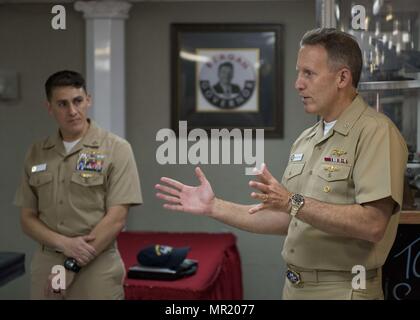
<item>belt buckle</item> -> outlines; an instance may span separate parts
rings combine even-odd
[[[299,285],[303,283],[300,273],[290,269],[288,269],[286,273],[286,276],[289,281],[294,285]]]

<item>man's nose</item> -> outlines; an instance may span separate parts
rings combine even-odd
[[[299,91],[303,90],[304,88],[304,83],[300,77],[298,76],[295,82],[295,89]]]
[[[72,103],[69,104],[69,108],[68,110],[71,115],[73,115],[77,113],[77,109],[75,105]]]

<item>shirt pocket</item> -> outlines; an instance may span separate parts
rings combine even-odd
[[[103,211],[104,209],[105,188],[104,183],[104,176],[100,174],[92,174],[92,176],[86,177],[81,176],[80,172],[74,172],[71,177],[70,188],[70,195],[69,195],[71,204],[80,210],[99,210]]]
[[[352,186],[350,182],[351,165],[339,165],[335,164],[333,165],[329,165],[323,164],[320,168],[316,170],[316,174],[319,179],[319,183],[316,184],[316,189],[319,191],[313,191],[318,195],[316,198],[330,202],[342,204],[347,204],[349,201],[348,197],[350,193]]]
[[[348,179],[351,168],[351,166],[343,165],[322,165],[320,169],[318,169],[317,174],[320,177],[324,180],[328,182],[339,181]]]
[[[29,185],[34,188],[37,196],[38,202],[38,211],[42,211],[52,205],[53,195],[53,187],[52,189],[53,181],[53,177],[52,173],[48,172],[41,173],[36,173],[30,176],[29,181]]]
[[[287,166],[284,175],[284,185],[289,191],[294,192],[300,192],[300,190],[298,190],[299,186],[298,184],[304,168],[305,164],[305,162],[295,163],[292,162]]]
[[[303,170],[305,163],[305,162],[301,163],[290,163],[287,167],[285,171],[285,179],[288,180],[293,178],[296,176],[301,174]]]

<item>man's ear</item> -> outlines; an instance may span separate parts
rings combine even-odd
[[[87,106],[90,107],[91,107],[92,101],[91,95],[89,94],[87,94],[87,99],[86,97],[87,101]]]
[[[343,68],[338,72],[337,86],[341,89],[346,87],[347,86],[352,84],[352,76],[351,71],[347,68]]]
[[[49,114],[52,115],[52,108],[51,104],[49,100],[46,100],[45,104],[45,108],[46,107]]]

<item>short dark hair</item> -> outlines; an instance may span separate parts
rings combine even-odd
[[[218,71],[220,71],[222,67],[228,67],[232,69],[233,71],[234,69],[234,67],[232,63],[230,62],[225,62],[221,64],[220,64],[218,68]]]
[[[86,84],[85,80],[81,74],[77,72],[68,70],[62,70],[50,75],[45,83],[45,90],[48,101],[51,98],[53,89],[56,87],[60,87],[69,86],[77,88],[83,88],[85,92],[87,92],[86,88]]]
[[[353,81],[352,82],[353,86],[357,88],[360,78],[363,63],[361,50],[357,42],[354,37],[347,33],[333,28],[316,28],[305,33],[300,42],[300,46],[309,45],[320,45],[324,47],[328,55],[329,63],[339,65],[343,65],[349,68],[351,72]]]

